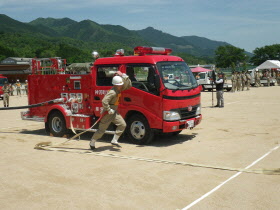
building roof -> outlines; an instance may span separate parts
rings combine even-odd
[[[29,64],[31,59],[33,58],[29,58],[13,57],[9,57],[1,61],[1,64]]]

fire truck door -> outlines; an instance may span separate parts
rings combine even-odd
[[[107,65],[103,66],[97,66],[97,69],[95,77],[96,79],[93,91],[93,100],[94,112],[96,116],[100,116],[100,113],[103,109],[102,104],[102,100],[107,93],[112,87],[112,79],[115,74],[118,70],[118,67],[120,66],[112,65]]]
[[[131,64],[126,68],[126,72],[132,82],[132,88],[123,92],[122,95],[122,100],[119,106],[119,111],[123,116],[128,110],[133,110],[141,112],[145,111],[147,116],[145,117],[152,119],[149,123],[153,123],[157,124],[159,119],[156,118],[162,116],[162,99],[159,94],[156,88],[154,74],[155,76],[155,72],[152,66],[147,64],[143,65],[144,64],[135,65]]]

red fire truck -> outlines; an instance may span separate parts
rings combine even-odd
[[[0,75],[0,97],[3,101],[3,97],[4,93],[2,89],[4,85],[5,82],[9,82],[8,81],[7,77],[6,77],[2,75]]]
[[[63,136],[71,129],[82,131],[87,129],[92,132],[96,132],[96,128],[90,128],[101,116],[102,106],[102,100],[105,95],[112,87],[112,78],[118,70],[125,73],[130,77],[133,87],[128,90],[122,92],[119,108],[119,113],[123,116],[127,123],[125,134],[131,142],[138,144],[147,144],[153,139],[155,134],[162,133],[171,133],[175,135],[188,128],[192,129],[201,122],[202,117],[201,112],[201,86],[198,85],[190,69],[183,59],[179,57],[169,55],[172,51],[171,49],[152,47],[139,47],[134,48],[134,56],[124,56],[123,50],[118,50],[113,57],[98,58],[93,64],[89,72],[82,74],[78,72],[70,74],[61,66],[66,63],[58,58],[46,60],[52,64],[43,69],[41,64],[43,60],[34,59],[32,67],[33,74],[28,76],[29,90],[28,100],[29,105],[36,104],[50,100],[61,98],[61,103],[30,108],[27,112],[22,112],[22,119],[41,121],[45,123],[46,131],[57,137]],[[109,134],[114,134],[114,128],[105,132]]]

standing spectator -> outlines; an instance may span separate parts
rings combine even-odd
[[[29,81],[25,80],[25,86],[24,84],[26,95],[28,95],[28,82]]]
[[[4,86],[2,87],[3,93],[4,91],[3,101],[4,107],[9,107],[9,98],[10,88],[6,80],[4,83]]]
[[[272,70],[272,74],[271,72],[272,79],[276,79],[276,70]]]
[[[18,79],[16,83],[15,86],[16,84],[17,95],[20,95],[21,97],[21,84]]]
[[[270,70],[267,70],[266,73],[267,82],[267,86],[270,87],[271,79],[271,75]]]
[[[251,77],[248,71],[247,71],[245,75],[246,77],[246,84],[247,90],[250,90],[250,87],[249,89],[251,81]]]
[[[232,88],[231,92],[235,92],[236,91],[236,87],[237,79],[236,71],[235,70],[232,74],[231,80],[232,84]]]
[[[12,84],[9,84],[10,91],[10,95],[13,96],[14,88]]]
[[[241,89],[241,78],[242,80],[240,72],[238,72],[237,77],[237,85],[236,83],[237,87],[237,91],[240,91]]]
[[[247,80],[246,77],[244,70],[241,74],[241,83],[242,91],[244,91],[245,85]]]
[[[280,71],[276,73],[276,78],[278,85],[280,85]]]
[[[215,107],[223,108],[224,106],[223,90],[224,81],[223,76],[224,76],[223,73],[219,73],[219,77],[215,82],[216,86],[216,90],[217,104]]]
[[[260,77],[261,77],[260,72],[256,70],[255,73],[255,84],[258,88],[259,87],[261,86]]]

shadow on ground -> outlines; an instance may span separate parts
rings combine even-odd
[[[45,130],[46,129],[31,130],[26,129],[22,129],[19,133],[25,134],[38,135],[43,136],[47,136],[47,134]]]
[[[176,135],[168,134],[162,134],[156,135],[154,139],[150,144],[146,145],[137,145],[137,147],[145,147],[149,146],[158,147],[166,147],[178,144],[181,144],[188,141],[195,139],[197,133],[194,133],[190,134],[180,134]],[[23,129],[18,133],[26,134],[44,136],[48,136],[48,135],[44,129],[34,130]],[[75,140],[81,140],[90,141],[93,134],[92,132],[88,132],[83,134]],[[109,143],[112,139],[112,135],[105,134],[101,139],[97,141]],[[122,145],[122,143],[127,144],[132,144],[126,135],[123,135],[120,139],[119,141]],[[111,146],[107,146],[102,149],[102,147],[98,148],[98,152],[99,150],[101,151],[110,149],[115,148],[110,145]],[[72,133],[68,135],[68,139],[72,138],[75,135]]]

